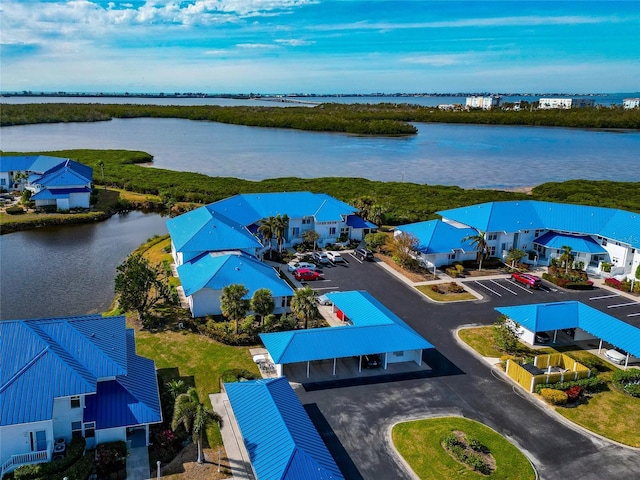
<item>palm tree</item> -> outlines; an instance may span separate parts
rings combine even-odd
[[[508,252],[505,260],[509,263],[513,264],[518,263],[527,255],[523,250],[515,248],[511,248]]]
[[[287,214],[282,215],[278,214],[274,219],[274,234],[277,240],[278,249],[281,254],[282,248],[287,235],[289,223],[289,218]]]
[[[101,159],[98,163],[98,166],[101,168],[103,185],[104,185],[104,190],[106,190],[105,176],[104,173],[104,163]]]
[[[308,321],[311,319],[316,318],[319,314],[316,301],[316,291],[307,286],[304,288],[296,290],[291,301],[291,310],[298,319],[304,321],[304,329],[308,328]]]
[[[272,239],[274,235],[275,227],[275,217],[271,216],[261,221],[257,231],[261,234],[263,240],[262,241],[264,247],[268,245],[269,253],[271,257]],[[264,244],[267,243],[267,245]]]
[[[165,384],[167,388],[170,395],[171,395],[173,402],[181,394],[185,393],[187,391],[187,387],[183,380],[179,379],[173,379]]]
[[[313,230],[308,230],[304,232],[303,231],[302,237],[304,242],[309,243],[313,243],[313,251],[317,250],[316,249],[316,245],[317,241],[318,240],[320,239],[320,235],[317,231]]]
[[[561,254],[559,258],[561,263],[565,268],[565,273],[568,273],[569,267],[573,264],[574,258],[572,254],[572,247],[566,245],[561,247]]]
[[[172,428],[175,432],[179,425],[183,425],[185,429],[192,437],[194,443],[197,443],[198,451],[197,463],[202,464],[204,460],[202,448],[202,438],[206,428],[214,422],[221,428],[223,422],[221,416],[206,407],[200,400],[196,389],[192,387],[186,393],[179,394],[175,401],[172,423]]]
[[[251,300],[251,308],[256,314],[260,316],[260,324],[262,325],[265,316],[272,314],[275,308],[275,304],[272,292],[266,288],[262,288],[255,291],[253,296]]]
[[[470,235],[462,239],[463,242],[469,241],[473,245],[475,246],[477,252],[477,256],[476,258],[479,263],[479,272],[482,266],[482,262],[485,257],[487,253],[488,246],[485,237],[485,233],[481,231],[477,230],[477,235]]]
[[[243,284],[231,284],[224,287],[220,299],[220,307],[223,315],[230,320],[235,322],[235,330],[236,336],[239,332],[239,321],[244,318],[249,308],[249,301],[244,298],[249,291]]]

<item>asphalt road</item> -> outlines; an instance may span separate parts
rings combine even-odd
[[[484,300],[444,305],[430,302],[382,268],[372,263],[362,263],[347,255],[348,264],[324,268],[325,281],[309,282],[321,293],[334,290],[366,290],[383,303],[435,346],[435,350],[425,352],[424,360],[434,369],[428,378],[298,392],[302,401],[346,477],[350,479],[380,480],[412,478],[396,455],[390,444],[390,429],[393,424],[408,419],[447,415],[461,415],[488,425],[516,444],[531,460],[542,479],[564,479],[571,478],[607,480],[640,478],[640,451],[626,448],[584,432],[570,423],[561,420],[493,372],[490,366],[471,353],[457,341],[454,330],[463,325],[490,325],[497,319],[496,306],[568,300],[578,300],[588,303],[595,291],[569,293],[551,290],[527,292],[509,284],[508,280],[497,282],[519,294],[513,294],[494,284],[487,285],[504,295],[498,296],[480,287],[474,288],[485,296]]]

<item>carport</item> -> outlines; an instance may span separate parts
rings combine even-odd
[[[340,360],[346,363],[354,357],[358,357],[358,373],[362,373],[362,356],[368,354],[381,354],[384,370],[390,363],[415,362],[419,367],[422,362],[422,353],[424,349],[433,348],[433,346],[405,323],[401,319],[368,293],[363,291],[327,293],[334,306],[334,310],[340,310],[349,321],[339,326],[261,334],[261,338],[276,366],[278,374],[282,376],[284,365],[306,363],[306,378],[310,378],[312,362],[331,361],[332,374],[334,377]]]
[[[554,330],[554,341],[555,343],[558,330],[577,328],[574,340],[586,340],[592,338],[599,338],[598,354],[602,350],[603,340],[627,352],[624,367],[628,366],[630,355],[640,358],[640,329],[585,304],[575,301],[570,301],[506,307],[496,307],[495,309],[523,328],[520,337],[532,345],[535,332]]]

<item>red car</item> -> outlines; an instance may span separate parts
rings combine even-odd
[[[305,281],[316,280],[320,278],[321,276],[317,271],[313,271],[308,269],[299,269],[294,272],[294,276],[296,280],[301,281]]]
[[[524,273],[514,272],[511,277],[513,281],[518,282],[524,284],[528,288],[539,288],[542,284],[541,279],[537,276],[529,274]]]

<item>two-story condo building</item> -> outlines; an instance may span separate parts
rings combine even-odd
[[[485,110],[490,110],[494,107],[500,107],[502,99],[498,96],[472,96],[470,97],[466,97],[466,101],[465,106],[468,108],[479,108]]]
[[[582,108],[593,107],[595,103],[593,99],[577,98],[560,98],[553,97],[549,98],[539,98],[539,109],[563,109]]]
[[[357,209],[328,195],[307,192],[240,194],[199,208],[167,221],[167,226],[171,239],[172,254],[193,316],[220,315],[219,296],[223,287],[233,283],[242,283],[249,289],[248,298],[259,288],[271,288],[276,304],[276,314],[288,311],[288,299],[294,292],[273,270],[259,261],[267,250],[278,247],[276,238],[263,238],[260,227],[264,221],[274,217],[287,218],[282,238],[282,247],[290,247],[302,242],[305,231],[314,230],[320,235],[317,244],[321,246],[336,242],[342,238],[362,240],[376,226],[357,216]]]
[[[457,228],[461,228],[460,238],[467,236],[469,228],[484,234],[488,247],[490,256],[505,257],[510,249],[516,248],[529,253],[529,262],[547,266],[551,259],[561,255],[564,246],[569,246],[576,262],[583,262],[587,271],[596,272],[601,270],[602,261],[612,264],[611,274],[618,276],[633,275],[640,261],[640,214],[617,209],[527,200],[522,201],[491,202],[438,212],[442,217],[442,221]],[[458,240],[452,244],[452,249],[460,244]]]
[[[85,436],[88,449],[100,443],[127,439],[127,435],[142,431],[148,443],[150,424],[160,422],[162,418],[154,361],[136,355],[134,331],[126,328],[124,316],[106,318],[98,314],[64,318],[0,321],[0,475],[12,471],[20,465],[50,461],[56,446],[70,442],[73,436]]]

